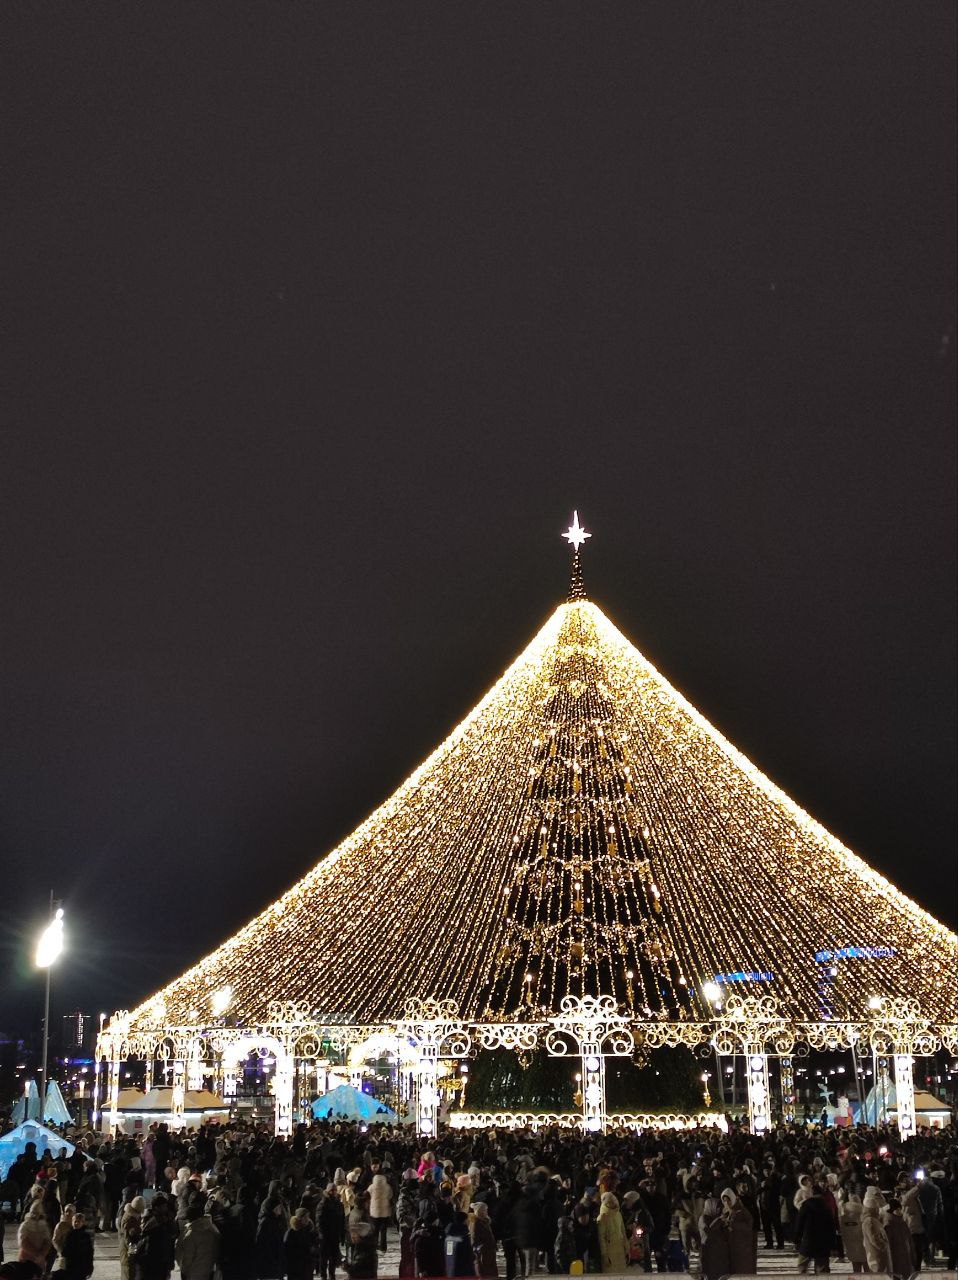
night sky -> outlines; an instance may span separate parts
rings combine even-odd
[[[430,3],[375,3],[14,8],[2,18],[8,58],[4,219],[0,629],[0,1030],[24,1031],[39,1022],[42,989],[28,946],[52,888],[65,902],[70,950],[54,977],[55,1010],[109,1011],[147,996],[267,905],[382,801],[501,673],[565,594],[569,553],[560,538],[575,506],[593,535],[583,554],[589,595],[727,736],[837,835],[950,925],[958,923],[955,851],[955,5],[949,3]],[[381,946],[414,946],[382,919]]]

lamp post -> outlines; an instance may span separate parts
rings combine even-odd
[[[713,980],[703,982],[701,990],[704,998],[710,1007],[710,1017],[712,1009],[717,1014],[721,1009],[723,994],[721,986]],[[715,1051],[716,1077],[720,1102],[724,1112],[726,1104],[725,1086],[723,1079],[720,1054],[716,1045]],[[732,1094],[734,1105],[734,1076]]]
[[[49,1025],[50,1009],[51,973],[52,966],[63,950],[63,909],[55,906],[52,891],[50,901],[50,918],[38,941],[35,959],[36,966],[46,970],[45,994],[45,1004],[43,1026],[42,1059],[40,1082],[40,1122],[44,1119],[46,1090],[48,1070]]]

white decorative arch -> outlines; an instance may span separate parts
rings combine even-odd
[[[349,1051],[348,1062],[350,1070],[359,1067],[371,1058],[382,1056],[387,1053],[393,1053],[402,1065],[413,1067],[418,1063],[418,1051],[406,1038],[385,1032],[374,1032],[365,1039],[351,1046]]]
[[[231,1103],[236,1097],[236,1077],[239,1063],[253,1053],[261,1058],[271,1054],[276,1058],[276,1068],[273,1083],[275,1102],[275,1131],[277,1135],[288,1135],[292,1133],[293,1121],[293,1100],[294,1058],[282,1041],[273,1035],[252,1033],[230,1041],[223,1047],[221,1061],[224,1099]]]

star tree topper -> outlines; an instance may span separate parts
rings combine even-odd
[[[573,516],[573,521],[570,527],[562,536],[567,540],[574,551],[578,552],[579,548],[584,544],[585,540],[591,537],[591,533],[585,531],[579,524],[578,514],[575,510]]]

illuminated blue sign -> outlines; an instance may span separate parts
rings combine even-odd
[[[865,958],[872,959],[893,957],[896,953],[894,948],[888,947],[849,946],[832,950],[823,950],[815,953],[815,960],[819,963],[851,958]]]
[[[731,973],[715,975],[714,981],[719,984],[726,984],[744,982],[774,982],[774,976],[771,972],[739,971]]]

